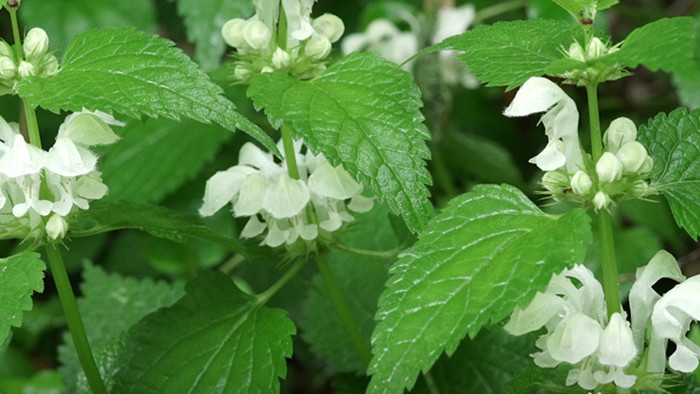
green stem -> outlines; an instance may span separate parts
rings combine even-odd
[[[21,47],[21,40],[19,30],[19,26],[17,16],[17,7],[6,7],[10,15],[11,20],[14,43],[14,48],[16,57],[17,65],[23,59]]]
[[[598,213],[599,233],[601,248],[603,279],[603,286],[607,308],[608,317],[617,312],[621,312],[621,305],[618,278],[618,273],[615,254],[613,233],[610,213],[606,210],[600,210]]]
[[[78,357],[86,376],[91,389],[95,394],[106,394],[107,392],[92,354],[84,326],[77,304],[65,267],[61,254],[56,245],[50,244],[46,244],[46,250],[49,264],[51,271],[65,315]]]
[[[588,99],[588,105],[590,126],[591,146],[593,158],[595,164],[602,155],[603,151],[601,131],[599,115],[599,110],[597,92],[597,84],[594,84],[586,86]]]
[[[599,233],[601,248],[602,265],[603,275],[603,286],[607,308],[608,316],[621,311],[620,294],[618,279],[618,273],[615,256],[613,232],[611,220],[610,212],[604,209],[597,212],[599,227]],[[597,84],[592,84],[587,87],[592,155],[595,164],[602,155],[603,151],[597,93]],[[597,174],[594,171],[594,177],[597,178]]]
[[[228,259],[220,265],[219,270],[223,273],[228,275],[232,273],[239,265],[245,261],[245,257],[240,254],[236,254]]]
[[[271,298],[294,277],[303,266],[306,261],[302,259],[298,261],[276,282],[265,291],[257,295],[259,303],[264,304]]]
[[[500,3],[481,9],[476,13],[473,25],[477,25],[485,20],[507,12],[521,8],[525,6],[528,0],[514,0]]]
[[[294,149],[294,142],[292,138],[291,134],[288,128],[284,124],[281,128],[281,133],[283,141],[284,153],[288,169],[288,173],[291,178],[296,179],[300,179],[300,176],[296,160],[296,155]]]
[[[363,363],[368,366],[372,358],[370,346],[365,340],[354,320],[348,307],[343,298],[341,290],[333,274],[325,254],[321,253],[317,255],[316,260],[329,298],[334,308],[342,326]]]
[[[39,131],[38,123],[35,110],[25,99],[22,99],[21,103],[24,114],[26,121],[29,140],[30,144],[31,144],[41,149],[42,147],[41,139]]]
[[[340,244],[333,245],[339,250],[359,255],[390,259],[396,258],[400,250],[396,248],[392,250],[380,251],[362,249]]]

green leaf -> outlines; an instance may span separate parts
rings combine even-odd
[[[23,312],[32,310],[32,293],[44,291],[44,276],[45,264],[40,259],[40,255],[36,253],[23,253],[0,260],[0,306],[0,344],[5,344],[11,333],[11,327],[20,327],[22,320]]]
[[[330,266],[337,280],[353,318],[368,344],[375,324],[374,317],[377,307],[377,302],[386,282],[390,263],[396,259],[391,259],[360,255],[333,249],[329,257]],[[312,279],[315,287],[309,289],[307,298],[304,304],[304,316],[300,323],[301,337],[309,343],[314,354],[325,360],[326,364],[341,372],[355,372],[364,375],[366,368],[346,334],[328,297],[316,290],[325,288],[319,274]],[[390,250],[398,245],[387,216],[387,208],[378,206],[370,212],[359,216],[347,233],[342,236],[338,243],[356,248],[375,251]]]
[[[545,288],[552,275],[582,260],[591,237],[588,217],[583,210],[573,210],[562,216],[552,216],[544,213],[513,186],[476,186],[472,191],[453,200],[444,211],[431,220],[415,245],[403,253],[391,269],[391,277],[379,302],[378,325],[373,334],[374,358],[368,371],[373,375],[368,393],[399,393],[413,385],[420,371],[429,369],[444,350],[450,356],[467,333],[473,338],[485,323],[501,321],[517,306],[524,306],[537,292]]]
[[[223,90],[209,79],[184,53],[173,47],[173,42],[159,37],[146,35],[129,28],[113,28],[89,31],[76,37],[69,46],[63,59],[60,72],[51,78],[24,78],[18,85],[19,94],[34,106],[39,106],[54,112],[62,110],[79,111],[84,108],[112,113],[117,112],[136,118],[145,115],[152,117],[164,117],[175,120],[185,117],[204,123],[215,122],[232,131],[239,128],[263,143],[272,151],[276,152],[276,147],[270,138],[257,126],[235,111],[234,104],[222,96]]]
[[[639,130],[639,140],[647,149],[654,162],[652,176],[653,184],[659,188],[668,201],[675,220],[693,239],[697,239],[700,234],[700,110],[695,110],[689,113],[685,108],[680,108],[668,114],[659,114],[646,125],[641,126]]]
[[[118,355],[123,345],[123,334],[145,316],[159,309],[171,305],[184,295],[183,286],[147,279],[138,280],[115,274],[108,274],[98,267],[87,264],[83,273],[84,282],[81,286],[82,296],[78,301],[79,306],[90,344],[96,356],[99,366],[107,375],[102,377],[111,382],[114,371],[114,355]],[[61,371],[69,392],[75,392],[80,385],[80,375],[82,370],[70,335],[66,332],[64,336],[64,344],[59,347],[59,359],[62,364]],[[100,356],[104,354],[111,354],[112,358]]]
[[[260,304],[257,299],[241,293],[227,276],[215,271],[207,271],[186,286],[187,295],[170,308],[163,309],[146,317],[132,329],[124,352],[119,362],[119,370],[116,376],[114,391],[121,393],[166,393],[186,391],[192,393],[255,393],[280,391],[278,378],[286,375],[286,358],[292,354],[292,336],[296,329],[283,310],[269,308]]]
[[[530,335],[515,337],[498,328],[485,328],[473,339],[462,342],[451,358],[443,355],[436,363],[430,371],[440,391],[448,393],[457,388],[464,393],[504,393],[508,387],[515,374],[533,363],[529,355],[536,350],[535,345],[536,336]],[[430,393],[424,384],[418,383],[412,394]]]
[[[225,49],[225,43],[221,34],[221,29],[227,20],[234,18],[246,18],[251,15],[254,10],[251,2],[242,0],[177,0],[178,13],[184,18],[188,39],[196,44],[194,57],[205,71],[212,71],[220,65],[222,55]]]
[[[165,119],[150,119],[129,129],[127,134],[101,158],[100,165],[103,181],[109,188],[109,193],[105,198],[112,201],[123,200],[146,202],[157,202],[197,174],[207,161],[211,160],[231,134],[214,125],[201,125],[189,120],[178,122]]]
[[[156,31],[156,14],[153,2],[138,0],[110,0],[104,1],[82,0],[42,0],[41,2],[27,1],[23,3],[19,14],[27,28],[40,27],[46,31],[50,39],[50,49],[64,52],[73,38],[89,29],[132,26],[143,32],[152,33]]]
[[[545,75],[547,67],[554,62],[564,57],[562,49],[567,48],[575,41],[583,41],[583,30],[574,23],[554,20],[538,19],[525,21],[499,22],[492,25],[479,26],[463,34],[449,38],[434,48],[443,49],[451,49],[464,52],[459,57],[480,80],[490,86],[507,86],[508,90],[518,87],[531,77]]]
[[[320,77],[308,82],[302,82],[286,75],[269,73],[254,77],[248,92],[257,108],[263,108],[274,127],[279,127],[283,124],[290,129],[296,139],[303,138],[313,153],[322,153],[334,165],[342,164],[347,171],[389,205],[392,211],[402,216],[411,230],[416,231],[421,229],[433,211],[426,185],[431,183],[430,175],[425,166],[425,160],[431,155],[424,141],[429,139],[429,132],[422,123],[420,90],[412,81],[411,75],[373,53],[356,53],[344,58],[330,68]]]
[[[71,237],[83,237],[120,229],[132,228],[141,230],[157,237],[179,242],[184,242],[191,237],[207,240],[248,256],[250,252],[249,248],[239,241],[216,232],[204,224],[197,218],[151,204],[142,204],[124,201],[120,202],[98,201],[91,204],[90,210],[80,211],[71,216],[69,233]]]
[[[630,68],[634,68],[641,64],[653,71],[661,69],[668,72],[677,72],[683,74],[691,73],[697,66],[694,59],[695,39],[694,19],[690,17],[677,17],[660,19],[632,31],[622,43],[620,50],[601,58],[600,61],[608,65],[621,64]]]

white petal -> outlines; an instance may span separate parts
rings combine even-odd
[[[524,309],[516,307],[504,329],[513,335],[518,336],[541,328],[555,316],[561,313],[565,309],[564,305],[565,301],[562,298],[550,293],[540,293],[538,292],[528,306]]]
[[[669,361],[669,366],[673,369],[681,372],[688,373],[693,372],[698,366],[698,355],[685,346],[677,346],[676,351],[670,356]]]
[[[75,186],[75,191],[77,195],[81,197],[86,199],[93,200],[99,199],[105,196],[108,192],[108,188],[102,181],[98,176],[88,174],[77,179]]]
[[[267,228],[266,224],[258,220],[257,215],[252,215],[244,227],[240,234],[241,237],[246,238],[252,238],[259,235]]]
[[[351,34],[345,37],[341,43],[341,52],[345,55],[361,50],[367,46],[368,42],[365,34],[361,33],[354,33],[356,34]]]
[[[0,140],[1,140],[9,144],[19,132],[18,125],[15,123],[8,123],[4,118],[0,117]]]
[[[520,88],[510,105],[504,110],[504,115],[510,117],[520,117],[547,111],[560,101],[568,97],[560,87],[553,82],[545,78],[539,77],[532,77],[525,82]]]
[[[63,137],[59,137],[47,154],[46,167],[49,171],[62,176],[70,177],[87,174],[95,170],[97,162],[97,156],[87,149],[77,146],[71,139]]]
[[[42,168],[46,161],[46,152],[36,147],[25,142],[24,138],[19,134],[14,137],[11,148],[0,160],[0,173],[12,178],[33,174],[37,174]]]
[[[277,222],[273,220],[270,224],[268,233],[263,242],[265,244],[271,247],[277,247],[281,245],[286,241],[287,237],[288,230],[281,230]]]
[[[475,16],[475,9],[473,5],[470,4],[456,8],[450,7],[442,7],[438,10],[435,25],[435,29],[433,34],[432,43],[436,44],[449,37],[463,33],[474,20]]]
[[[251,174],[255,173],[255,170],[245,166],[234,166],[225,171],[220,171],[213,175],[206,183],[202,206],[199,210],[200,215],[205,216],[210,216],[219,210],[228,203],[232,201],[233,197],[238,193],[244,180]]]
[[[657,301],[653,308],[651,319],[654,335],[673,340],[677,343],[684,337],[689,328],[689,324],[694,320],[700,320],[700,276],[695,276],[677,285]]]
[[[263,208],[275,218],[288,218],[299,214],[310,200],[310,195],[305,183],[299,180],[292,179],[285,173],[279,176],[278,180],[271,185],[266,192],[263,204]]]
[[[260,173],[253,173],[244,180],[240,186],[240,190],[236,201],[233,208],[236,217],[255,215],[263,209],[264,205],[264,200],[269,188],[271,187],[271,182]]]
[[[282,167],[274,162],[272,153],[263,151],[255,145],[251,143],[246,143],[240,148],[238,164],[240,166],[249,166],[261,170],[266,176],[270,177],[283,171]]]
[[[672,279],[678,282],[682,282],[686,279],[681,272],[676,259],[668,252],[661,250],[652,258],[646,266],[638,268],[636,274],[636,279],[630,291],[629,298],[632,330],[636,346],[640,349],[643,345],[645,332],[650,323],[650,319],[654,304],[662,297],[651,287],[658,281],[663,278],[667,278]]]
[[[352,211],[360,213],[368,212],[373,208],[374,198],[368,197],[363,196],[358,194],[358,195],[353,196],[347,206]]]
[[[543,151],[542,151],[536,156],[530,159],[529,162],[537,165],[542,171],[553,171],[564,166],[566,163],[566,157],[559,149],[559,141],[555,140],[551,140]]]
[[[63,124],[59,127],[58,138],[67,138],[76,143],[87,146],[102,145],[112,144],[120,139],[108,125],[111,124],[122,126],[126,124],[117,121],[110,115],[103,113],[78,112],[67,116]]]
[[[310,176],[308,180],[308,188],[310,192],[322,197],[333,198],[339,200],[344,200],[352,197],[362,191],[362,186],[355,181],[341,166],[335,168],[327,161],[318,166],[314,172]]]
[[[600,344],[598,354],[599,360],[601,364],[622,367],[626,367],[637,354],[637,350],[634,344],[631,330],[628,322],[624,319],[620,313],[614,313],[610,318],[608,325],[603,331],[600,337]]]
[[[574,313],[553,332],[547,341],[547,348],[553,359],[573,364],[592,354],[597,350],[602,329],[599,323],[582,313]]]

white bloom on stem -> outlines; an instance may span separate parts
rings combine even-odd
[[[504,116],[515,117],[527,116],[536,113],[545,112],[540,121],[545,125],[545,132],[549,140],[548,144],[542,152],[529,161],[544,171],[552,171],[565,166],[567,170],[571,175],[583,167],[581,150],[578,135],[578,125],[579,115],[574,101],[558,86],[553,82],[545,78],[537,77],[532,77],[521,86],[514,99],[504,112]]]
[[[545,292],[536,294],[534,298],[525,309],[517,307],[505,327],[510,334],[521,335],[545,327],[548,331],[536,341],[536,346],[542,351],[532,355],[536,364],[541,367],[555,367],[562,363],[574,365],[567,376],[566,385],[577,384],[586,390],[592,390],[602,384],[613,382],[618,386],[627,388],[632,386],[636,380],[635,376],[625,374],[624,370],[638,354],[629,325],[620,313],[614,313],[608,323],[605,308],[602,287],[590,270],[580,264],[569,270],[565,270],[559,275],[553,275]]]
[[[637,132],[635,124],[629,118],[621,117],[612,121],[608,128],[603,135],[603,140],[605,144],[606,150],[613,153],[617,153],[617,152],[623,144],[636,140]]]
[[[32,28],[27,34],[23,43],[23,50],[25,57],[29,62],[33,62],[37,60],[47,52],[49,45],[49,39],[45,31],[40,28]]]
[[[235,217],[247,216],[251,217],[241,232],[241,237],[250,238],[266,233],[262,243],[274,247],[295,242],[300,238],[307,241],[316,239],[321,229],[331,233],[354,219],[348,212],[348,208],[356,212],[364,212],[372,208],[372,200],[361,196],[362,188],[341,166],[334,167],[321,155],[316,156],[309,152],[301,154],[302,142],[297,140],[294,144],[294,152],[301,179],[291,179],[286,168],[286,160],[278,164],[271,153],[263,151],[251,143],[244,144],[239,155],[239,164],[216,174],[207,181],[203,204],[199,211],[202,216],[211,216],[230,202],[233,207],[233,213]],[[309,216],[309,209],[315,213]]]
[[[617,181],[621,179],[623,172],[623,164],[612,152],[604,152],[601,156],[596,164],[596,170],[600,182],[605,183],[609,183]]]

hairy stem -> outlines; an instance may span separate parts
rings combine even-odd
[[[301,268],[302,268],[306,261],[302,259],[298,261],[276,282],[265,291],[257,295],[260,304],[264,304],[278,292],[285,285],[293,278],[294,278]]]
[[[615,256],[613,232],[610,213],[604,209],[597,213],[598,219],[602,261],[603,279],[603,286],[607,308],[608,316],[621,311],[620,295],[618,279],[618,273]],[[594,163],[602,156],[603,151],[597,93],[597,83],[587,86],[592,154]],[[597,175],[595,172],[593,177],[596,178],[596,184],[598,184]]]
[[[21,47],[21,40],[19,30],[19,26],[17,16],[17,7],[6,7],[10,15],[13,35],[14,43],[14,49],[17,63],[23,59]]]
[[[342,326],[363,363],[368,366],[372,358],[370,345],[364,339],[350,312],[350,311],[342,295],[341,290],[333,274],[325,254],[321,253],[317,255],[316,260],[319,267],[320,273],[326,289],[327,294],[334,308]]]
[[[47,256],[50,268],[58,293],[79,360],[84,371],[91,389],[95,394],[106,394],[107,392],[92,354],[84,326],[70,282],[65,267],[61,254],[55,245],[49,243],[46,247]]]
[[[300,179],[300,176],[296,160],[296,157],[294,149],[294,142],[290,132],[288,128],[284,124],[281,128],[281,133],[283,141],[285,160],[287,165],[288,171],[289,176],[294,179]]]
[[[22,99],[21,104],[22,109],[26,122],[28,135],[30,144],[34,145],[36,147],[41,149],[42,147],[38,123],[35,110],[26,100]]]
[[[392,259],[397,257],[400,250],[397,248],[390,250],[382,251],[368,250],[364,249],[356,248],[342,244],[335,244],[334,246],[336,249],[355,254],[380,258]]]
[[[434,379],[430,371],[427,371],[422,373],[424,379],[429,393],[432,394],[440,394],[440,391],[437,384]]]

